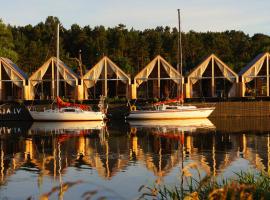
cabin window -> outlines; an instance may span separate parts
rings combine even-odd
[[[177,109],[177,107],[166,107],[166,109]]]
[[[64,109],[66,110],[62,110],[65,112],[75,112],[75,109]]]

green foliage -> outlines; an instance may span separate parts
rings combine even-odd
[[[18,59],[18,56],[16,52],[12,49],[14,49],[14,46],[12,34],[10,27],[6,26],[2,21],[0,18],[0,57],[6,57],[14,61],[15,63]]]
[[[114,62],[116,62],[120,67],[121,65],[121,69],[126,73],[129,74],[133,74],[134,70],[134,69],[131,65],[131,61],[128,59],[130,58],[119,56],[115,57],[113,57]]]
[[[117,96],[111,98],[108,98],[110,97],[106,98],[106,103],[114,104],[117,103],[125,103],[127,100],[125,97],[121,98]]]
[[[109,57],[124,71],[133,77],[155,57],[159,54],[162,56],[175,67],[177,63],[177,53],[178,35],[176,27],[157,27],[154,29],[146,29],[142,31],[132,29],[127,29],[125,25],[121,24],[114,27],[106,28],[103,26],[92,27],[88,26],[81,27],[77,24],[73,24],[68,30],[60,25],[60,58],[69,66],[78,72],[78,63],[74,61],[75,56],[77,59],[80,49],[82,53],[83,66],[89,69],[100,59],[105,55]],[[184,73],[188,73],[205,58],[213,53],[219,57],[232,68],[237,72],[239,71],[258,54],[266,51],[270,51],[270,36],[262,34],[256,34],[252,37],[240,31],[235,30],[222,32],[207,32],[203,33],[192,31],[186,33],[182,33],[183,59],[183,69]],[[46,61],[50,57],[56,55],[56,25],[61,21],[56,17],[50,16],[44,21],[34,26],[30,25],[22,26],[7,26],[0,20],[0,56],[9,57],[21,67],[25,71],[30,74]]]

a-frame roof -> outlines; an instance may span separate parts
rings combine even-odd
[[[139,72],[134,78],[135,82],[139,85],[143,82],[142,79],[147,79],[153,70],[156,65],[157,62],[160,62],[162,67],[163,67],[166,72],[170,78],[172,78],[175,82],[179,83],[182,77],[177,70],[168,63],[164,58],[159,55],[158,55]]]
[[[250,62],[243,68],[242,69],[239,73],[239,76],[245,76],[250,74],[252,73],[251,71],[255,68],[260,66],[258,65],[262,65],[264,60],[268,57],[269,59],[270,53],[268,52],[264,52],[266,53],[261,53],[259,54]],[[256,72],[253,74],[251,75],[256,75]]]
[[[29,77],[29,80],[38,80],[42,79],[42,78],[48,69],[51,64],[54,63],[56,67],[57,59],[56,57],[52,57],[49,59],[40,67]],[[61,69],[69,74],[74,80],[78,80],[79,79],[78,75],[71,70],[64,62],[59,59],[58,61],[60,70],[59,70],[61,74]]]
[[[28,79],[28,78],[27,74],[23,71],[13,62],[9,59],[8,58],[0,57],[0,62],[3,63],[1,64],[6,66],[13,71],[13,74],[14,72],[17,76],[18,77],[22,80],[24,80]]]
[[[225,78],[229,79],[230,81],[233,76],[238,82],[238,77],[237,73],[236,73],[227,65],[215,55],[213,54],[212,54],[205,59],[190,72],[187,77],[190,79],[191,78],[197,78],[202,77],[202,76],[209,64],[212,60],[217,63],[217,64]]]
[[[106,56],[104,56],[98,63],[89,70],[86,73],[83,77],[83,80],[94,80],[94,81],[98,80],[100,76],[105,65],[107,66],[107,70],[116,74],[117,78],[117,79],[130,83],[130,77],[122,70],[111,60]]]

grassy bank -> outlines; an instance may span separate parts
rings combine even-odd
[[[188,168],[197,168],[193,166],[188,166],[183,169],[182,177],[183,175],[183,182],[179,184],[181,186],[156,185],[152,187],[147,187],[143,186],[140,190],[142,193],[140,199],[153,199],[170,200],[168,199],[177,200],[197,200],[206,199],[215,200],[236,199],[247,200],[258,199],[262,200],[270,199],[270,175],[262,172],[245,172],[235,173],[236,176],[234,178],[226,179],[222,179],[221,181],[217,181],[215,177],[211,176],[207,176],[201,179],[199,174],[199,180],[194,179],[188,170]],[[187,184],[183,184],[184,181]]]

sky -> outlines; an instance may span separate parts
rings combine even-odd
[[[13,25],[22,26],[29,24],[35,25],[43,20],[43,23],[48,16],[55,16],[59,18],[64,27],[68,28],[75,23],[81,26],[89,25],[92,27],[102,25],[109,27],[114,27],[121,23],[126,25],[127,27],[142,30],[149,28],[154,28],[158,26],[164,26],[177,27],[177,9],[181,9],[181,18],[182,30],[185,32],[192,30],[200,32],[211,31],[240,30],[248,34],[261,33],[270,35],[270,0],[0,0],[1,9],[0,16],[5,23]]]

